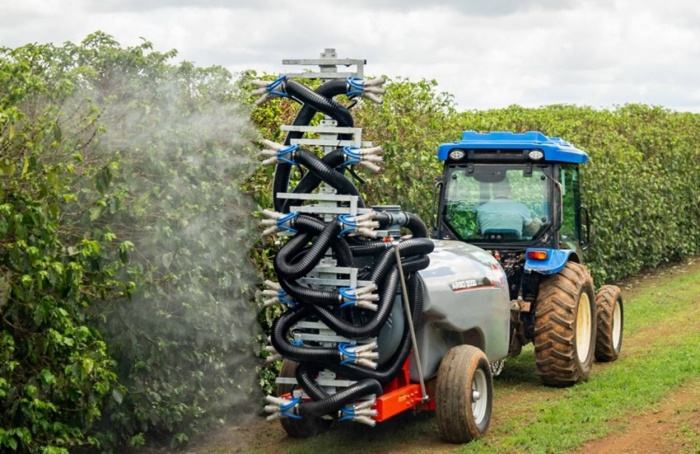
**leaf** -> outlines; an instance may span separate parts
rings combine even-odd
[[[29,168],[30,160],[28,156],[25,156],[23,161],[23,165],[21,173],[21,178],[23,178],[25,177],[27,173]]]
[[[113,389],[112,394],[112,398],[118,403],[116,404],[121,404],[123,400],[123,395],[119,390],[115,389]]]
[[[163,254],[162,259],[163,266],[166,268],[170,268],[170,266],[173,260],[174,255],[171,251],[167,253]]]
[[[11,285],[8,279],[4,275],[0,275],[0,310],[8,302],[11,294]]]

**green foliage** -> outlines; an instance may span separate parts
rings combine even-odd
[[[218,423],[233,411],[248,411],[259,404],[255,372],[257,347],[256,309],[250,303],[259,276],[246,253],[253,243],[255,206],[240,187],[257,165],[248,158],[258,134],[248,121],[250,111],[231,75],[221,67],[199,68],[189,63],[169,64],[176,52],[153,52],[149,43],[124,49],[109,36],[97,32],[79,45],[26,47],[4,53],[2,78],[7,79],[3,102],[2,218],[0,228],[3,288],[12,289],[2,303],[3,339],[2,392],[8,396],[1,442],[13,449],[101,443],[105,447],[123,443],[138,445],[161,434],[180,444],[199,429]],[[83,435],[93,425],[93,435]]]
[[[361,101],[353,111],[356,125],[363,128],[365,139],[384,148],[384,163],[380,174],[367,176],[367,182],[361,189],[367,201],[374,205],[401,205],[402,209],[418,214],[429,224],[435,178],[441,174],[441,166],[436,157],[438,144],[451,140],[455,134],[457,117],[453,99],[449,94],[435,92],[436,82],[423,80],[416,82],[404,79],[388,80],[384,102],[380,105]]]
[[[66,234],[63,213],[66,201],[75,200],[77,195],[70,183],[77,177],[76,161],[70,155],[89,145],[91,114],[83,118],[87,129],[69,138],[65,136],[70,121],[59,107],[66,102],[73,88],[71,77],[53,71],[48,57],[54,50],[48,46],[28,46],[15,50],[2,49],[0,55],[0,211],[0,445],[2,451],[45,452],[65,452],[74,447],[95,444],[96,440],[84,433],[100,416],[104,399],[116,388],[115,363],[108,355],[105,342],[89,316],[91,305],[99,295],[120,294],[124,287],[111,278],[120,265],[104,261],[105,254],[113,246],[114,236],[80,237]]]

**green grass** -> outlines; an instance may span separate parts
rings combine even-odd
[[[696,301],[700,291],[700,271],[660,278],[642,289],[634,299],[625,303],[625,335],[629,340],[623,343],[623,354],[617,362],[606,366],[594,365],[594,374],[588,382],[569,388],[534,406],[528,415],[516,425],[507,424],[491,432],[483,439],[460,448],[458,452],[527,452],[538,453],[559,452],[575,448],[590,440],[624,429],[624,423],[611,423],[650,409],[662,398],[689,380],[700,377],[700,304]],[[655,339],[644,335],[647,330],[657,334]]]
[[[343,454],[366,452],[401,452],[414,453],[447,452],[472,453],[557,453],[578,448],[586,442],[624,430],[635,417],[653,410],[663,398],[687,382],[700,379],[700,301],[700,268],[694,266],[693,272],[647,277],[636,290],[634,298],[625,299],[625,327],[622,353],[618,361],[608,364],[595,364],[590,381],[566,389],[548,388],[541,385],[535,371],[532,347],[526,348],[520,356],[509,361],[504,372],[495,382],[494,420],[499,420],[482,440],[459,446],[444,445],[439,438],[433,414],[428,413],[400,415],[372,429],[358,424],[346,424],[320,436],[287,444],[290,453],[323,453],[343,450]],[[684,438],[691,450],[700,444],[700,435],[696,427],[678,428],[678,434]]]

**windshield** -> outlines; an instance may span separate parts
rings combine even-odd
[[[467,241],[530,241],[551,222],[549,206],[548,177],[544,174],[547,166],[531,167],[531,171],[524,165],[506,165],[477,164],[468,166],[452,166],[446,180],[446,199],[444,218],[446,222],[460,239]]]

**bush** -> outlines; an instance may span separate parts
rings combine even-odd
[[[256,206],[239,188],[257,165],[248,158],[258,132],[247,122],[250,113],[232,76],[221,67],[198,68],[190,63],[169,64],[176,52],[151,52],[150,43],[123,49],[111,37],[97,32],[79,45],[31,46],[4,52],[3,78],[14,80],[4,91],[3,146],[17,150],[3,161],[2,256],[3,287],[12,290],[2,301],[4,355],[8,355],[0,384],[10,406],[3,421],[5,445],[13,449],[56,446],[139,444],[161,433],[178,442],[236,412],[246,412],[258,407],[256,310],[250,303],[259,275],[247,256],[255,233],[251,212]],[[91,437],[82,435],[95,423]]]
[[[0,355],[0,444],[3,450],[67,452],[69,448],[95,444],[96,440],[83,432],[100,417],[104,398],[116,390],[115,362],[108,355],[106,345],[88,312],[95,298],[101,295],[119,295],[125,288],[112,278],[120,263],[104,260],[106,251],[112,247],[115,239],[109,232],[91,237],[70,235],[64,217],[64,207],[78,197],[70,184],[78,178],[81,150],[90,144],[89,134],[70,132],[68,113],[60,108],[72,91],[73,85],[70,77],[52,72],[47,56],[54,50],[48,46],[28,46],[14,51],[3,49],[0,53],[0,147],[2,154],[0,161]],[[89,114],[82,125],[92,130]]]

